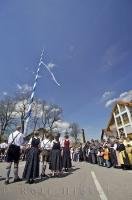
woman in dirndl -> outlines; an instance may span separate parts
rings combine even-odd
[[[62,171],[62,161],[61,152],[61,148],[59,139],[60,135],[58,132],[56,135],[55,133],[54,140],[53,140],[51,145],[52,147],[50,161],[50,165],[49,167],[52,172],[52,177],[56,176],[54,175],[60,176]]]
[[[27,158],[23,174],[23,179],[25,179],[27,184],[28,183],[30,184],[34,183],[34,180],[39,177],[39,149],[40,145],[39,132],[36,131],[34,134],[34,135],[30,140],[29,142],[30,148],[27,155]]]
[[[70,147],[70,142],[69,137],[70,136],[66,135],[65,136],[63,147],[63,167],[66,173],[69,169],[70,167],[71,169],[72,164],[71,166],[71,162]]]

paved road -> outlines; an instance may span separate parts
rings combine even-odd
[[[0,180],[0,200],[9,200],[13,199],[18,200],[72,200],[100,200],[98,199],[105,200],[132,200],[132,171],[124,171],[116,169],[111,168],[109,169],[95,165],[93,165],[86,163],[73,163],[74,166],[72,170],[69,174],[65,174],[65,177],[59,178],[50,178],[42,181],[38,179],[36,184],[28,185],[24,181],[17,183],[13,183],[8,185],[4,185],[4,180]],[[5,163],[0,163],[0,175],[5,178]],[[20,174],[21,176],[24,166],[23,161],[20,165]],[[13,178],[9,181],[12,182]]]

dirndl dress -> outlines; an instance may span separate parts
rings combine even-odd
[[[40,139],[38,138],[33,138],[31,143],[31,147],[28,152],[27,157],[27,158],[23,174],[23,179],[30,180],[30,179],[34,179],[38,177],[39,177],[39,149]]]
[[[53,142],[53,146],[51,151],[50,160],[50,164],[49,169],[53,171],[61,171],[62,169],[62,160],[61,153],[60,142]]]
[[[71,168],[72,165],[71,162],[70,148],[69,147],[70,143],[69,140],[65,140],[64,142],[63,155],[63,168],[67,169]]]

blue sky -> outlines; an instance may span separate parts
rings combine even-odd
[[[55,64],[53,71],[57,79],[62,84],[59,89],[50,78],[48,73],[43,69],[41,72],[41,77],[37,88],[36,95],[50,102],[58,104],[63,108],[65,120],[71,122],[78,122],[82,128],[84,128],[89,137],[99,137],[101,129],[105,127],[109,118],[111,110],[111,103],[116,99],[120,99],[125,96],[126,99],[131,98],[132,56],[132,11],[131,13],[132,4],[132,0],[53,0],[15,0],[11,1],[0,0],[0,92],[1,96],[7,93],[11,95],[17,90],[17,84],[21,85],[25,84],[32,85],[34,77],[33,73],[36,69],[42,48],[44,47],[45,51],[45,62]]]

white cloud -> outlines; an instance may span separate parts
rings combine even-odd
[[[15,112],[14,110],[13,115],[15,115],[15,117],[20,117],[21,116],[21,112],[25,109],[25,112],[29,111],[28,110],[28,105],[29,107],[28,100],[24,99],[26,100],[20,101],[18,101],[15,106]]]
[[[60,111],[60,108],[54,108],[49,112],[56,112],[56,113]]]
[[[6,96],[8,93],[5,91],[3,91],[3,95]]]
[[[49,64],[47,65],[49,69],[51,69],[55,67],[56,65],[55,64],[50,62],[51,63],[47,63]]]
[[[106,102],[105,107],[108,107],[112,105],[117,101],[132,101],[132,90],[128,91],[127,91],[120,94],[119,97],[111,99]]]
[[[26,114],[28,112],[29,104],[28,100],[27,99],[23,99],[23,100],[18,101],[15,106],[15,110],[14,114],[18,117],[20,117],[22,112],[22,111],[26,110],[25,111]],[[34,101],[32,105],[32,117],[37,116],[37,117],[41,117],[42,115],[42,110],[41,112],[42,108],[41,104],[37,103]]]
[[[19,89],[21,93],[24,93],[32,91],[32,87],[27,84],[22,84],[24,85],[17,84],[18,91]]]
[[[123,98],[127,96],[128,94],[128,92],[125,92],[120,94],[120,98]],[[129,92],[130,92],[130,91],[129,90]]]
[[[56,130],[63,134],[69,129],[70,125],[70,123],[60,120],[54,123],[54,130]]]
[[[108,100],[105,105],[105,107],[108,107],[113,104],[119,99],[117,98],[113,98],[115,99]]]
[[[105,91],[104,94],[103,94],[101,99],[104,101],[110,99],[114,94],[114,92],[112,91]]]
[[[15,105],[15,110],[17,110],[17,111],[22,109],[22,108],[26,106],[28,110],[28,102],[25,98],[25,100],[17,102],[16,107]]]
[[[17,87],[20,91],[22,88],[22,86],[18,84],[17,83]]]

